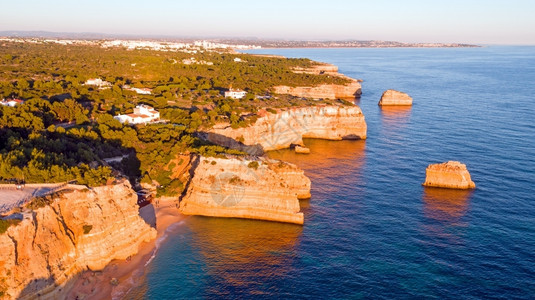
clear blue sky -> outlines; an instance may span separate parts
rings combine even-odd
[[[535,0],[324,0],[320,1],[314,0],[233,0],[229,1],[203,0],[144,0],[117,1],[91,0],[3,0],[1,5],[0,30],[39,30],[61,32],[97,32],[101,33],[214,37],[250,37],[316,40],[333,39],[388,40],[408,42],[455,42],[489,44],[535,44]]]

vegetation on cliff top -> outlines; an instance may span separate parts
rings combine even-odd
[[[0,179],[21,178],[28,182],[58,182],[74,180],[81,184],[100,185],[119,172],[128,175],[133,181],[159,182],[162,194],[180,192],[181,183],[171,179],[167,171],[162,171],[178,153],[191,152],[214,157],[224,153],[241,154],[239,152],[204,142],[195,136],[195,132],[219,122],[228,122],[234,127],[246,126],[257,119],[256,113],[260,107],[282,107],[315,104],[319,102],[287,96],[258,98],[254,95],[268,95],[273,85],[315,85],[323,83],[347,83],[346,79],[330,76],[293,73],[293,67],[310,67],[314,62],[307,59],[291,59],[211,52],[185,53],[113,48],[105,49],[94,46],[18,43],[3,42],[0,48],[0,98],[24,98],[25,103],[14,107],[0,106]],[[113,119],[113,115],[131,113],[136,104],[148,104],[159,110],[163,119],[168,120],[168,124],[153,124],[132,126],[124,125]],[[245,98],[238,100],[225,99],[221,93],[230,87],[245,89],[248,93]],[[100,78],[111,83],[108,87],[101,88],[82,84],[89,78]],[[152,88],[152,94],[142,96],[124,86]],[[119,162],[106,162],[106,158],[125,157]]]

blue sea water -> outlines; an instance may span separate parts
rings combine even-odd
[[[305,57],[338,65],[341,73],[363,80],[363,94],[359,102],[368,123],[368,138],[364,141],[333,141],[304,140],[313,152],[308,156],[295,154],[287,150],[270,153],[271,157],[282,159],[298,164],[312,180],[312,199],[301,202],[305,217],[305,226],[248,220],[190,217],[174,229],[170,237],[162,245],[138,286],[126,296],[130,299],[260,298],[354,299],[367,298],[527,299],[535,297],[535,47],[492,47],[477,48],[433,49],[266,49],[251,52],[276,54],[292,57]],[[456,191],[421,187],[427,165],[455,159],[466,164],[477,187],[474,191]],[[383,91],[391,88],[407,92],[414,98],[412,108],[380,108],[377,103]]]

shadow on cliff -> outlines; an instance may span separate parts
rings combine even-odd
[[[54,277],[44,278],[38,278],[34,279],[27,284],[22,290],[19,295],[9,295],[12,297],[6,299],[17,299],[21,300],[38,299],[77,299],[75,298],[68,298],[67,295],[72,287],[82,273],[78,273],[69,280],[61,287],[57,284]]]
[[[217,133],[207,132],[200,132],[196,135],[200,138],[206,141],[228,148],[237,150],[242,151],[250,155],[259,156],[263,155],[265,151],[263,147],[259,144],[253,145],[246,145],[236,140],[226,136]]]
[[[190,186],[194,175],[197,168],[200,162],[200,156],[195,154],[190,154],[190,161],[189,176],[187,181],[182,192],[179,196],[178,202],[180,207],[181,202],[184,197],[185,197]]]
[[[156,229],[156,215],[154,205],[151,203],[140,208],[139,211],[139,215],[143,220],[145,223],[152,227]]]

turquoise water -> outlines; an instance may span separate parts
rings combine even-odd
[[[305,226],[246,220],[191,217],[175,228],[147,269],[143,278],[127,297],[132,299],[223,298],[383,298],[469,298],[534,298],[535,291],[535,47],[487,47],[464,49],[266,49],[253,52],[276,54],[292,57],[305,57],[338,65],[341,73],[363,80],[363,96],[358,102],[367,118],[368,140],[336,142],[305,140],[313,154],[298,156],[287,150],[274,152],[270,156],[297,163],[312,180],[312,199],[301,203],[305,216]],[[427,164],[457,159],[466,164],[477,187],[474,191],[454,191],[421,187]],[[414,98],[414,106],[407,109],[381,109],[377,103],[383,91],[391,88],[407,92]]]

